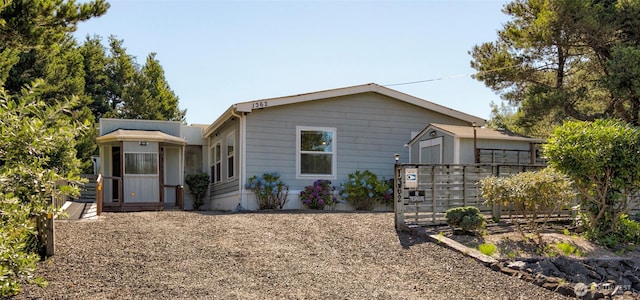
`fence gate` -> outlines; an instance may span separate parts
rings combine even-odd
[[[536,170],[544,167],[537,165],[492,165],[488,164],[462,165],[436,164],[397,164],[395,167],[394,208],[397,224],[432,225],[446,224],[445,213],[447,209],[463,206],[476,206],[481,212],[489,217],[500,215],[500,208],[487,207],[480,195],[479,179],[490,176],[504,176],[530,170]]]

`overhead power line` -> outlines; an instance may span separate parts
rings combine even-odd
[[[388,87],[390,86],[394,86],[405,85],[421,83],[428,82],[437,81],[456,78],[471,76],[489,72],[496,71],[513,68],[519,67],[521,66],[508,66],[510,67],[505,67],[497,68],[489,70],[482,71],[475,73],[471,73],[459,75],[455,75],[444,77],[435,78],[415,81],[388,84],[384,84],[382,85]]]

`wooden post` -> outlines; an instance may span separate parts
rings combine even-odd
[[[402,187],[401,168],[399,164],[399,154],[395,154],[394,175],[394,186],[393,190],[394,200],[395,224],[395,228],[398,229],[399,225],[404,224],[404,206],[402,198]]]
[[[436,222],[436,207],[437,203],[436,198],[436,176],[435,171],[436,173],[435,165],[432,165],[432,213],[432,223],[435,224]]]
[[[467,173],[467,169],[466,166],[462,166],[462,192],[463,202],[463,206],[467,206],[467,191],[466,193],[467,186],[466,182],[467,178],[466,173]]]
[[[103,188],[103,178],[101,174],[99,174],[96,180],[96,197],[97,215],[100,216],[102,212],[103,208],[104,195]]]
[[[53,214],[51,213],[47,213],[45,224],[46,236],[46,256],[50,257],[54,255],[55,253],[55,238],[54,221]]]

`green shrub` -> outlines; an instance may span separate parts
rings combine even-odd
[[[576,245],[566,242],[556,242],[555,244],[555,248],[557,249],[565,255],[583,256],[584,254]]]
[[[464,207],[458,207],[447,210],[445,216],[449,225],[469,232],[478,230],[482,228],[485,224],[485,220],[480,211],[477,207],[469,206]]]
[[[348,175],[349,179],[345,182],[341,183],[340,188],[340,196],[353,207],[357,210],[372,210],[378,202],[379,203],[388,205],[392,202],[393,186],[392,181],[382,180],[378,180],[378,176],[368,170],[362,171],[362,172],[358,170]]]
[[[485,204],[490,205],[498,205],[509,210],[509,213],[524,217],[527,227],[526,231],[518,221],[514,222],[518,231],[524,238],[529,233],[535,234],[538,238],[538,243],[542,245],[542,238],[540,230],[546,223],[551,215],[571,203],[575,196],[571,186],[571,182],[563,175],[550,168],[546,168],[542,170],[518,173],[507,177],[488,177],[480,180],[482,197],[486,199]]]
[[[485,255],[490,256],[492,256],[495,252],[496,254],[497,249],[496,245],[489,243],[486,243],[478,245],[478,250]]]
[[[626,243],[634,245],[640,245],[640,222],[632,220],[626,215],[621,215],[619,223],[619,228],[617,232],[622,238],[622,240]]]
[[[208,190],[210,178],[208,174],[204,173],[197,173],[193,174],[186,175],[185,182],[189,187],[190,191],[194,197],[193,206],[194,209],[197,210],[204,204],[204,198]]]
[[[544,153],[548,158],[551,165],[571,178],[574,182],[579,195],[580,204],[585,216],[583,220],[588,236],[596,240],[610,240],[617,229],[622,215],[628,214],[634,205],[631,195],[638,194],[640,186],[640,129],[617,120],[604,120],[600,119],[592,122],[571,121],[557,127],[544,148]]]
[[[259,209],[282,209],[285,204],[286,204],[289,190],[289,188],[280,178],[280,174],[276,172],[269,173],[266,173],[261,176],[255,175],[249,179],[248,183],[245,184],[245,188],[252,190],[255,194],[258,201]]]
[[[607,235],[599,235],[596,231],[594,235],[592,232],[587,232],[587,236],[600,244],[610,248],[617,248],[627,246],[640,246],[640,222],[631,219],[626,215],[622,214],[617,224],[617,230]]]

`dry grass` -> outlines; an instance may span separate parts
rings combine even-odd
[[[37,273],[50,281],[46,289],[28,285],[18,299],[397,299],[562,299],[559,295],[518,279],[491,270],[463,255],[422,239],[394,231],[393,213],[327,213],[293,212],[224,214],[171,211],[170,212],[106,213],[97,221],[57,221],[57,253],[55,257],[40,264]]]

